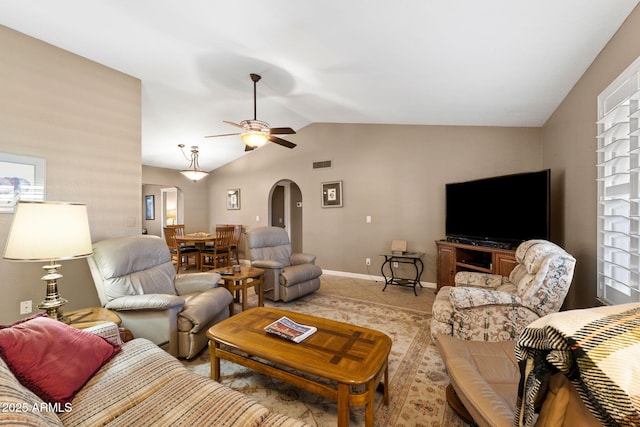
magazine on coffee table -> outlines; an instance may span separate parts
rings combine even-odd
[[[298,343],[302,341],[317,331],[316,327],[299,324],[284,316],[270,324],[263,329],[267,332],[276,335],[291,341]]]

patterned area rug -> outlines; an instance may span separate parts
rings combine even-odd
[[[298,300],[287,303],[274,303],[266,300],[266,305],[354,324],[382,331],[389,335],[393,342],[389,360],[390,392],[390,402],[388,406],[383,405],[381,392],[376,394],[375,426],[432,426],[469,426],[452,412],[445,399],[445,390],[448,380],[442,360],[435,346],[430,341],[430,315],[424,312],[367,302],[317,292]],[[274,411],[286,414],[314,426],[335,426],[337,409],[335,402],[226,361],[221,361],[221,383],[251,396]],[[182,361],[185,366],[201,375],[210,376],[209,355],[207,349],[190,361]],[[360,408],[352,408],[350,426],[364,426],[364,411]],[[253,294],[249,299],[250,306],[256,306],[257,297]]]

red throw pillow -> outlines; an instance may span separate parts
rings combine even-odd
[[[103,364],[112,358],[120,349],[120,345],[113,344],[99,336],[70,326],[50,318],[45,314],[39,314],[6,326],[0,326],[0,354],[19,381],[46,402],[63,404],[71,401],[75,395]]]

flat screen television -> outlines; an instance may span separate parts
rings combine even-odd
[[[523,241],[537,238],[549,240],[550,230],[550,169],[542,171],[523,173],[480,179],[466,182],[446,184],[446,236],[449,241],[504,248],[515,247]]]

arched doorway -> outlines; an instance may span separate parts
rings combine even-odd
[[[302,252],[302,196],[301,191],[296,183],[287,179],[278,181],[271,189],[269,200],[269,225],[281,227],[288,232],[292,247],[292,252]]]

